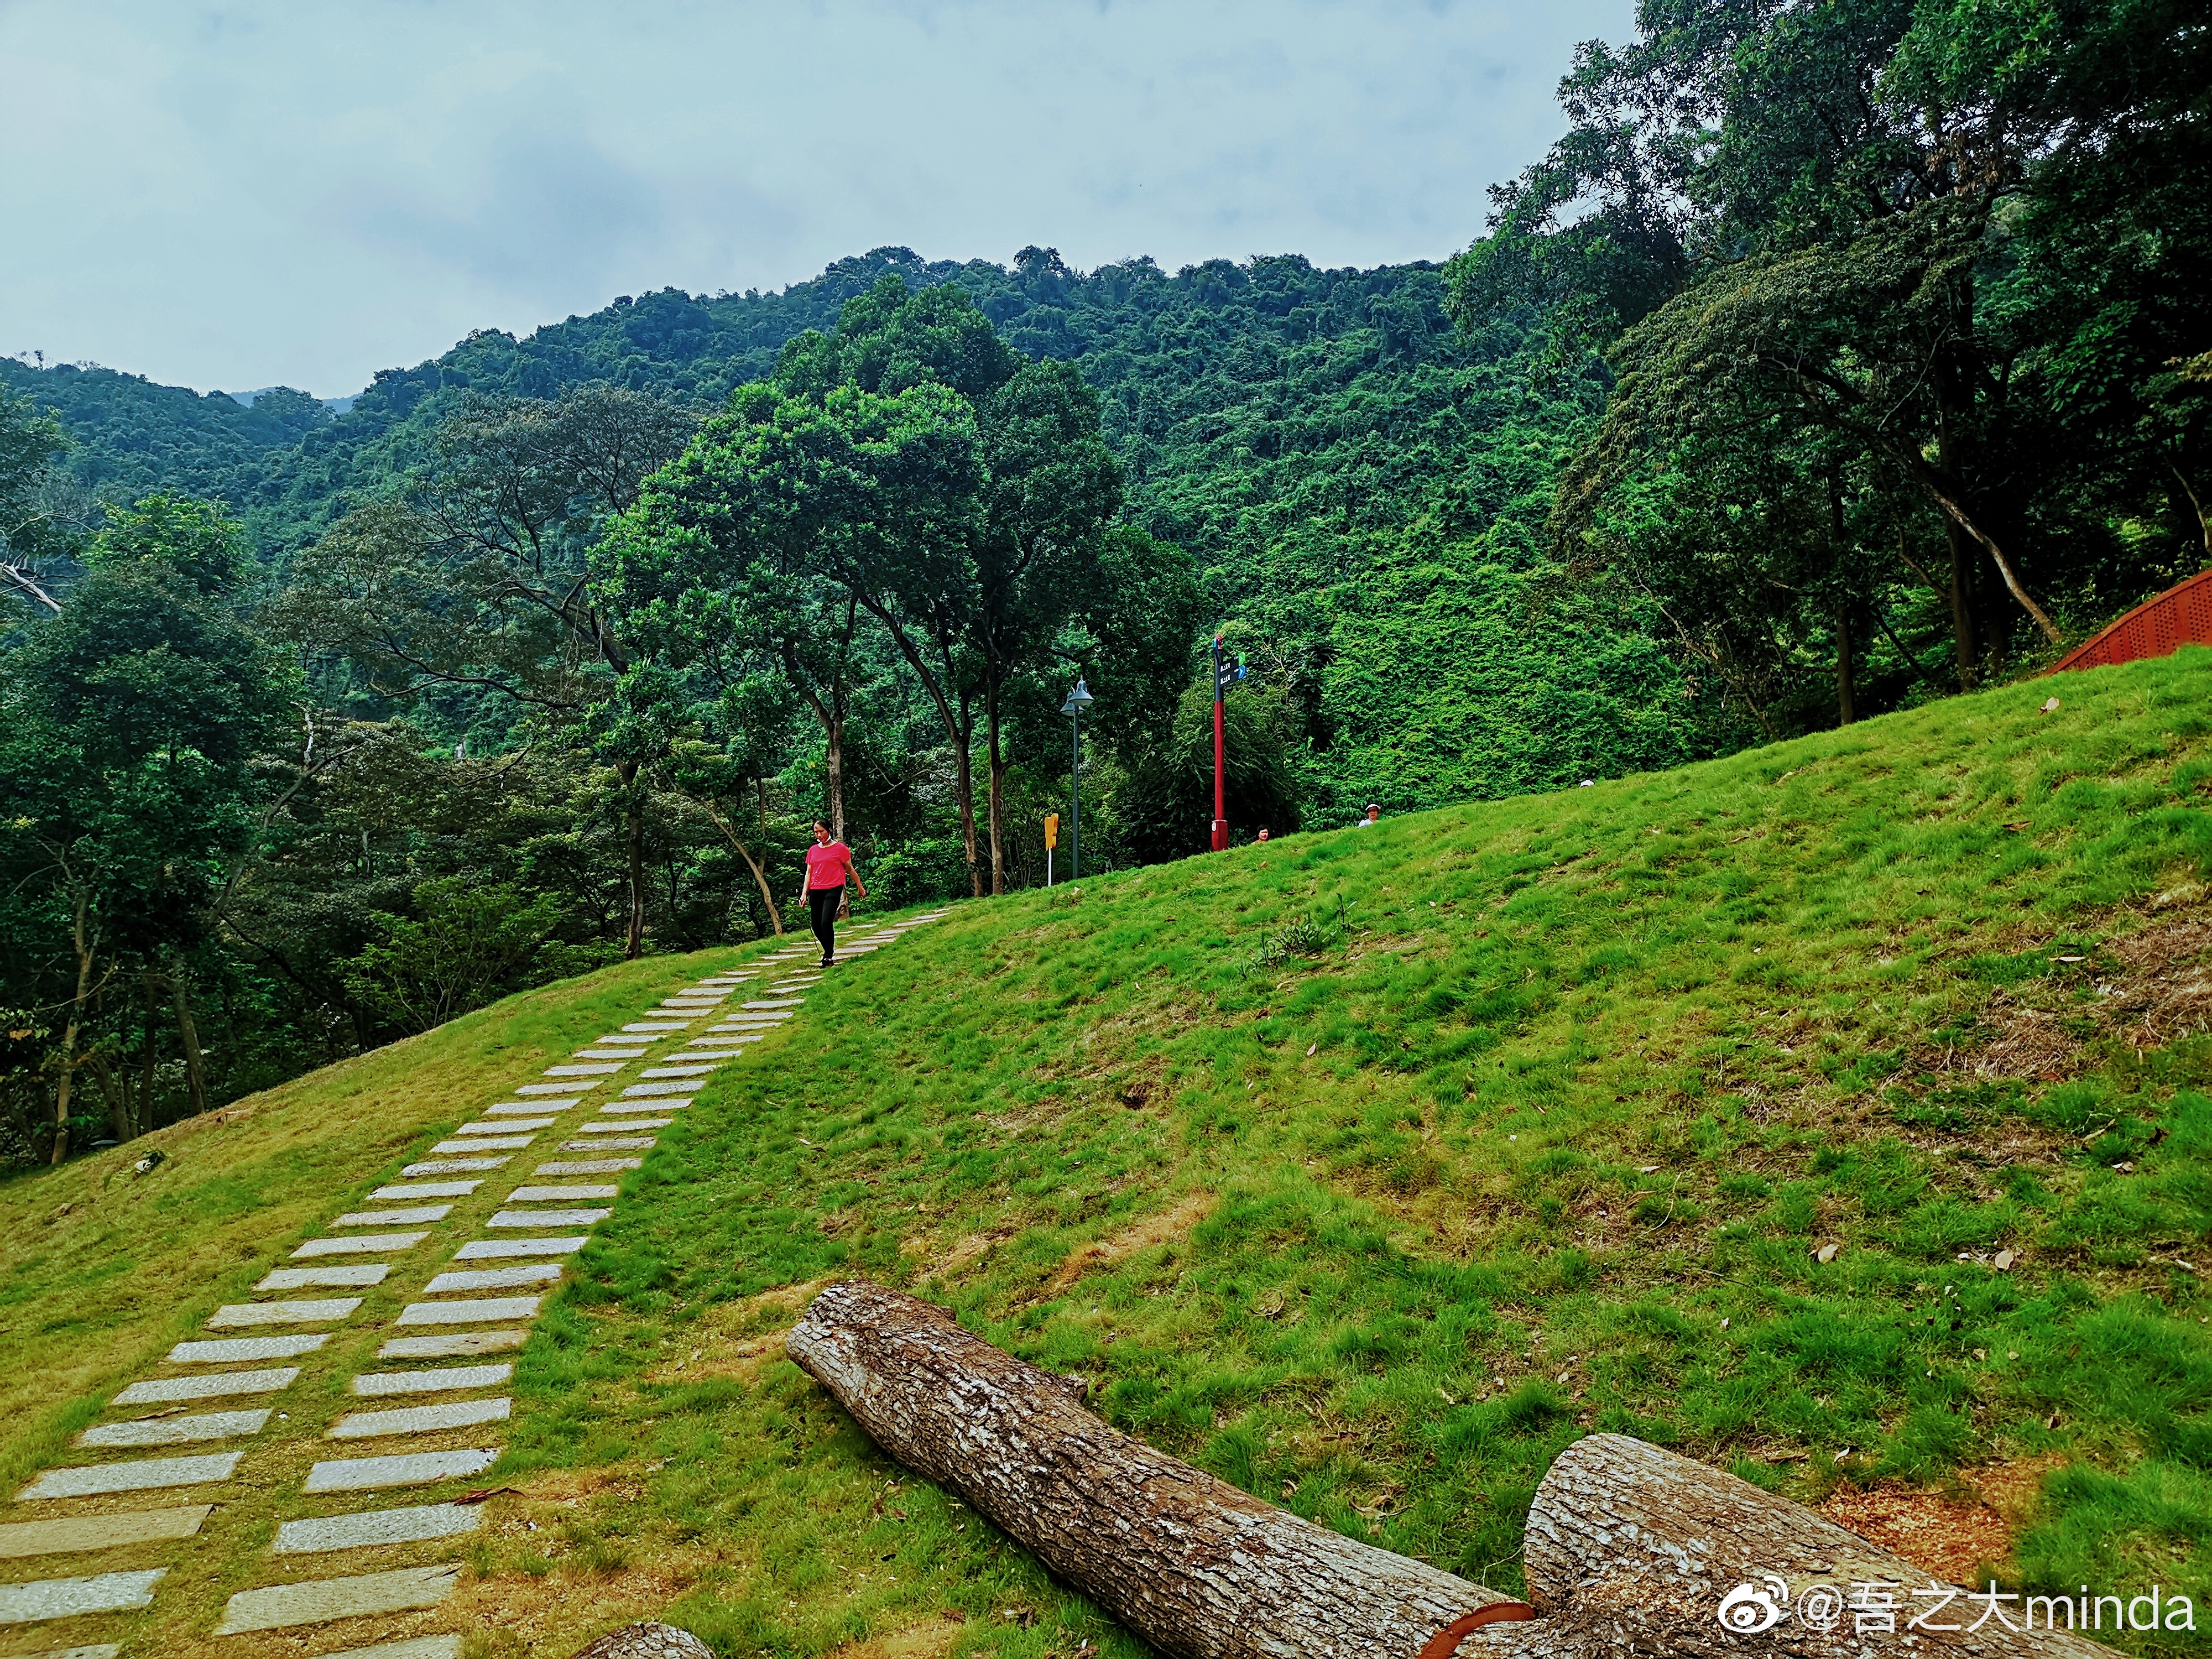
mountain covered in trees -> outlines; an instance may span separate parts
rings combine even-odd
[[[2208,31],[2186,5],[2035,0],[1998,15],[1969,5],[1647,0],[1631,43],[1584,46],[1561,86],[1567,137],[1503,185],[1470,247],[1443,264],[1326,270],[1293,256],[1073,270],[1048,248],[959,264],[882,248],[776,294],[642,294],[520,337],[480,331],[435,361],[382,373],[340,414],[301,392],[200,394],[97,368],[0,362],[0,785],[8,797],[4,1086],[20,1157],[134,1130],[611,954],[688,946],[780,924],[810,818],[842,825],[891,902],[997,890],[1041,878],[1041,817],[1065,804],[1070,763],[1060,698],[1079,674],[1097,695],[1085,757],[1085,868],[1195,853],[1211,817],[1209,635],[1231,659],[1229,816],[1237,836],[1346,822],[1370,798],[1394,811],[1659,767],[2023,672],[2090,626],[2212,557],[2206,521]]]

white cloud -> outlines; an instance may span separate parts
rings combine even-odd
[[[209,389],[290,382],[330,396],[357,389],[375,368],[431,356],[476,325],[522,331],[626,291],[781,287],[844,255],[902,243],[931,257],[1005,258],[1034,240],[1085,266],[1139,252],[1173,267],[1212,256],[1298,251],[1327,265],[1446,257],[1480,228],[1486,185],[1534,159],[1561,125],[1551,94],[1576,39],[1626,30],[1628,0],[1572,0],[1556,7],[1225,0],[1221,3],[670,4],[621,9],[568,0],[178,5],[167,0],[20,0],[0,7],[0,141],[9,161],[0,172],[0,351],[34,347]]]

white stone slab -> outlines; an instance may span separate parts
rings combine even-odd
[[[615,1060],[626,1062],[644,1058],[650,1051],[641,1048],[619,1050],[598,1048],[578,1051],[574,1057],[580,1059]]]
[[[411,1178],[429,1176],[459,1174],[499,1169],[512,1160],[509,1156],[453,1158],[424,1160],[403,1166],[402,1176]]]
[[[743,1046],[762,1041],[764,1034],[756,1031],[741,1031],[725,1035],[713,1035],[691,1040],[675,1058],[691,1059],[704,1054],[734,1055]],[[643,1075],[653,1075],[649,1071]]]
[[[489,1364],[358,1375],[350,1382],[351,1392],[361,1397],[385,1397],[412,1394],[459,1391],[501,1385],[511,1380],[514,1367],[510,1362]]]
[[[721,1021],[708,1028],[710,1033],[738,1031],[771,1031],[790,1022],[792,1017],[789,1013],[753,1015]]]
[[[406,1638],[362,1648],[344,1650],[329,1656],[327,1659],[459,1659],[463,1638],[459,1633]]]
[[[384,1488],[422,1484],[473,1474],[489,1466],[500,1455],[496,1447],[319,1462],[313,1465],[301,1489],[307,1493]]]
[[[611,1148],[649,1148],[655,1144],[655,1137],[617,1135],[611,1138],[596,1141],[579,1139],[565,1141],[560,1144],[560,1149],[565,1151],[599,1152]],[[641,1126],[630,1123],[582,1127],[587,1131],[595,1127],[600,1129],[625,1129]],[[554,1166],[540,1164],[538,1173],[548,1173]],[[585,1172],[580,1166],[572,1172]]]
[[[328,1340],[328,1333],[308,1335],[185,1341],[175,1345],[165,1358],[171,1364],[239,1364],[295,1357],[317,1350]]]
[[[499,1211],[490,1218],[486,1225],[493,1228],[520,1229],[591,1226],[606,1218],[611,1212],[610,1209],[602,1207],[587,1209],[563,1209],[537,1212],[518,1211]]]
[[[276,1391],[289,1385],[301,1374],[299,1366],[217,1373],[141,1381],[130,1385],[116,1395],[111,1404],[119,1407],[169,1403]]]
[[[290,1521],[279,1526],[273,1547],[275,1554],[307,1553],[404,1543],[464,1534],[477,1529],[479,1510],[476,1506],[441,1504],[362,1512],[357,1514]]]
[[[622,1100],[604,1104],[600,1109],[602,1114],[625,1115],[679,1110],[688,1108],[693,1102],[689,1095],[678,1097],[655,1097],[635,1101]],[[585,1132],[589,1132],[592,1126],[580,1126]],[[663,1124],[670,1120],[650,1120]]]
[[[623,1048],[647,1047],[661,1040],[658,1035],[643,1033],[628,1034],[619,1032],[608,1034],[593,1040],[594,1046],[605,1046]]]
[[[508,1203],[549,1201],[562,1202],[614,1198],[618,1195],[619,1188],[611,1184],[576,1184],[573,1185],[531,1185],[516,1188],[509,1195]]]
[[[459,1139],[441,1142],[433,1150],[467,1152],[481,1148],[493,1148],[527,1145],[532,1132],[547,1127],[558,1120],[544,1115],[546,1109],[543,1103],[535,1103],[528,1109],[539,1115],[507,1121],[478,1121],[463,1124],[454,1133]]]
[[[377,1352],[378,1358],[425,1358],[465,1357],[512,1350],[523,1346],[528,1334],[523,1329],[505,1329],[445,1334],[433,1337],[396,1338],[385,1342]]]
[[[413,1207],[347,1212],[333,1218],[330,1224],[339,1226],[398,1226],[443,1221],[452,1210],[451,1204]]]
[[[77,1435],[75,1444],[86,1448],[133,1448],[191,1443],[259,1432],[273,1408],[264,1407],[240,1411],[179,1415],[94,1425]]]
[[[708,1075],[714,1069],[714,1064],[703,1062],[693,1065],[648,1068],[640,1074],[647,1079],[695,1079]]]
[[[483,1182],[480,1179],[466,1181],[406,1182],[389,1184],[373,1189],[368,1197],[379,1200],[402,1200],[455,1198],[471,1195]]]
[[[72,1553],[194,1535],[214,1506],[201,1504],[161,1509],[49,1519],[0,1526],[0,1558],[18,1559],[44,1554]]]
[[[294,1260],[331,1255],[410,1249],[428,1235],[423,1231],[309,1240],[290,1254]]]
[[[568,1096],[574,1091],[586,1090],[597,1086],[596,1081],[592,1079],[573,1080],[556,1083],[536,1083],[520,1085],[514,1092],[525,1096]],[[577,1103],[575,1098],[570,1098],[565,1103],[571,1105]]]
[[[119,1659],[121,1647],[119,1644],[96,1644],[59,1648],[41,1649],[26,1656],[23,1659]]]
[[[445,1294],[513,1288],[557,1281],[565,1271],[560,1263],[549,1261],[488,1269],[451,1271],[437,1273],[424,1288],[424,1295]]]
[[[753,1000],[740,1005],[746,1010],[764,1011],[791,1009],[803,1006],[804,998],[790,998]]]
[[[611,1158],[550,1162],[538,1165],[535,1173],[540,1176],[565,1176],[617,1173],[641,1168],[643,1159],[633,1158]]]
[[[504,1118],[516,1121],[495,1126],[501,1129],[541,1127],[549,1121],[543,1115],[570,1109],[581,1103],[580,1094],[557,1098],[496,1102],[483,1109],[487,1119]]]
[[[349,1577],[296,1583],[240,1592],[230,1597],[215,1635],[231,1635],[434,1606],[451,1593],[461,1568],[455,1563]]]
[[[455,1260],[470,1261],[561,1255],[578,1251],[587,1241],[582,1237],[525,1239],[480,1240],[468,1242],[456,1252]]]
[[[392,1271],[388,1263],[349,1263],[304,1268],[283,1268],[272,1270],[252,1287],[258,1291],[274,1291],[324,1287],[367,1288],[380,1283]]]
[[[208,1322],[209,1329],[234,1328],[276,1324],[327,1322],[346,1319],[361,1305],[361,1297],[301,1300],[223,1305]]]
[[[507,1420],[512,1413],[512,1399],[501,1397],[485,1400],[453,1401],[382,1411],[350,1413],[340,1419],[328,1431],[327,1438],[350,1439],[439,1431]]]
[[[441,1153],[471,1153],[483,1151],[527,1147],[534,1138],[532,1134],[525,1133],[509,1134],[503,1133],[446,1140],[436,1143],[431,1150]],[[502,1124],[495,1127],[503,1131],[526,1126]]]
[[[48,1469],[18,1495],[18,1501],[88,1497],[112,1492],[145,1491],[228,1480],[243,1455],[242,1451],[228,1452]]]
[[[689,1094],[694,1092],[693,1085],[677,1082],[655,1082],[633,1085],[623,1089],[621,1097],[624,1099],[645,1098]]]
[[[619,1063],[594,1062],[582,1062],[557,1065],[545,1069],[542,1075],[555,1078],[592,1078],[610,1075],[622,1069]],[[518,1093],[529,1092],[540,1085],[525,1085]]]
[[[626,1032],[659,1034],[681,1031],[687,1029],[690,1022],[687,1021],[671,1022],[662,1021],[648,1023],[638,1023],[626,1025],[623,1028]]]
[[[535,1317],[543,1297],[513,1297],[482,1298],[447,1303],[416,1303],[405,1305],[395,1322],[402,1328],[485,1322]]]
[[[109,1573],[83,1577],[63,1578],[0,1585],[0,1625],[28,1623],[92,1613],[140,1609],[151,1604],[155,1586],[169,1569],[159,1568],[146,1571]]]
[[[609,1122],[590,1122],[578,1126],[578,1133],[584,1134],[617,1134],[627,1136],[634,1131],[666,1127],[674,1121],[673,1118],[659,1117],[633,1118]],[[608,1145],[627,1145],[631,1143],[628,1139],[602,1143]],[[563,1145],[568,1147],[591,1145],[585,1142],[569,1142]],[[656,1103],[649,1109],[657,1111],[664,1109]],[[627,1108],[617,1107],[613,1110],[626,1111]],[[650,1145],[650,1140],[635,1143]],[[603,1114],[611,1109],[602,1108]]]

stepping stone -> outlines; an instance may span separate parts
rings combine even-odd
[[[597,1086],[595,1082],[570,1080],[559,1083],[539,1083],[521,1085],[514,1091],[519,1095],[532,1096],[567,1094],[569,1091],[587,1089]],[[604,1068],[594,1067],[589,1069],[612,1071],[620,1068],[611,1066]],[[576,1098],[571,1098],[564,1103],[571,1106],[578,1103]],[[494,1107],[489,1110],[495,1112],[500,1109]]]
[[[477,1299],[447,1303],[412,1303],[404,1307],[395,1323],[402,1327],[453,1325],[534,1318],[543,1299],[540,1296]]]
[[[643,1058],[648,1051],[642,1048],[632,1050],[589,1049],[576,1052],[574,1057],[582,1060],[592,1060],[628,1061]]]
[[[319,1462],[313,1465],[301,1489],[307,1493],[377,1489],[403,1486],[425,1484],[478,1474],[498,1458],[499,1449],[489,1448]]]
[[[477,1261],[568,1255],[579,1249],[588,1241],[583,1237],[527,1239],[477,1240],[465,1243],[455,1255],[456,1261]]]
[[[608,1075],[619,1071],[622,1066],[617,1063],[592,1062],[558,1065],[545,1069],[542,1075],[555,1078],[586,1078]],[[538,1085],[525,1085],[518,1093],[526,1093]]]
[[[410,1249],[426,1237],[426,1232],[411,1232],[310,1240],[297,1248],[291,1255],[295,1260],[336,1255]]]
[[[118,1659],[122,1650],[119,1644],[99,1644],[37,1650],[27,1656],[23,1659]]]
[[[656,1143],[652,1136],[617,1136],[596,1142],[586,1140],[570,1140],[561,1143],[561,1150],[595,1152],[609,1148],[649,1148]],[[641,1126],[633,1123],[584,1126],[586,1131],[626,1129]],[[565,1172],[585,1172],[589,1166],[579,1164],[572,1166],[558,1166]],[[550,1173],[556,1169],[555,1165],[539,1165],[538,1173]]]
[[[378,1358],[426,1358],[472,1356],[516,1349],[523,1346],[528,1334],[520,1328],[447,1334],[434,1337],[396,1338],[386,1341],[377,1352]]]
[[[509,1362],[483,1365],[445,1368],[435,1370],[364,1374],[356,1376],[349,1386],[356,1396],[374,1397],[468,1389],[501,1385],[511,1380],[514,1367]]]
[[[474,1152],[490,1150],[526,1147],[534,1137],[528,1133],[501,1134],[441,1141],[435,1144],[431,1150],[437,1152]],[[431,1165],[410,1165],[403,1174],[419,1169],[428,1171]],[[509,1124],[497,1126],[502,1131],[521,1127]]]
[[[495,1213],[486,1224],[494,1228],[528,1228],[591,1226],[605,1219],[612,1213],[608,1208],[550,1210],[538,1212],[502,1211]]]
[[[169,1364],[236,1364],[295,1357],[318,1350],[328,1340],[328,1333],[308,1335],[180,1341],[165,1357]]]
[[[626,1099],[693,1093],[693,1085],[683,1082],[662,1081],[632,1085],[624,1089],[620,1098]]]
[[[564,1270],[558,1262],[539,1262],[500,1268],[442,1272],[433,1278],[424,1289],[425,1295],[512,1288],[559,1280]]]
[[[605,1123],[586,1123],[578,1126],[578,1133],[584,1134],[627,1134],[635,1130],[656,1128],[667,1126],[675,1121],[671,1118],[653,1118],[648,1117]],[[628,1140],[617,1140],[603,1143],[608,1145],[651,1144],[650,1139],[634,1143]],[[592,1143],[571,1142],[563,1144],[570,1148],[586,1146]],[[602,1108],[603,1112],[626,1109],[618,1108]],[[663,1109],[656,1104],[651,1109],[659,1110]]]
[[[230,1480],[243,1451],[227,1452],[50,1469],[18,1494],[17,1501],[76,1498],[204,1484]]]
[[[48,1553],[70,1553],[194,1535],[214,1506],[202,1504],[138,1511],[130,1511],[0,1525],[0,1558],[15,1559]]]
[[[691,1097],[687,1096],[675,1098],[654,1098],[640,1101],[618,1101],[606,1103],[601,1107],[602,1115],[622,1115],[684,1109],[692,1103]],[[595,1127],[630,1127],[628,1123],[613,1126],[582,1126],[584,1132],[589,1133]],[[664,1124],[672,1120],[645,1120],[647,1123]]]
[[[405,1177],[463,1173],[499,1169],[511,1160],[507,1156],[496,1157],[464,1158],[428,1160],[404,1165],[401,1174]]]
[[[453,1206],[448,1204],[418,1207],[347,1212],[333,1218],[330,1224],[339,1226],[402,1226],[412,1224],[435,1223],[446,1219]]]
[[[734,1057],[742,1046],[763,1040],[763,1034],[757,1032],[741,1032],[720,1036],[710,1036],[693,1040],[681,1054],[672,1058],[690,1059],[702,1054],[720,1054]],[[649,1071],[642,1074],[649,1077],[654,1074]]]
[[[297,1366],[262,1370],[208,1374],[137,1382],[119,1392],[110,1404],[118,1407],[147,1405],[202,1400],[234,1395],[273,1392],[289,1386],[301,1372]]]
[[[580,1103],[581,1095],[565,1094],[559,1098],[498,1102],[484,1109],[486,1117],[515,1117],[565,1110]],[[596,1086],[596,1083],[543,1085],[550,1089],[574,1089]],[[531,1085],[516,1090],[519,1094],[534,1092]]]
[[[155,1585],[167,1574],[167,1567],[150,1570],[0,1585],[0,1625],[36,1622],[84,1614],[138,1609],[150,1605]]]
[[[351,1515],[290,1521],[279,1526],[273,1547],[274,1553],[307,1553],[417,1541],[466,1534],[477,1529],[479,1510],[476,1506],[441,1504],[362,1512]]]
[[[709,1074],[715,1067],[711,1064],[694,1065],[648,1068],[640,1075],[648,1079],[687,1079],[702,1077]]]
[[[434,1606],[451,1593],[461,1568],[455,1563],[349,1577],[304,1582],[240,1592],[231,1596],[214,1635],[229,1635]]]
[[[593,1045],[628,1048],[646,1047],[660,1040],[657,1035],[611,1033],[593,1040]]]
[[[406,1199],[453,1198],[471,1195],[482,1182],[479,1179],[471,1181],[394,1183],[375,1188],[368,1195],[373,1199],[393,1200]]]
[[[659,1034],[684,1030],[690,1022],[670,1022],[638,1023],[626,1025],[623,1028],[626,1032]]]
[[[388,1264],[340,1264],[318,1267],[272,1270],[252,1287],[258,1291],[276,1291],[319,1287],[342,1287],[365,1288],[380,1284],[392,1271]]]
[[[754,1000],[745,1002],[741,1006],[747,1010],[778,1010],[795,1008],[803,1005],[803,998],[789,998],[787,999]]]
[[[326,1659],[459,1659],[463,1638],[458,1634],[404,1638],[363,1648],[343,1650],[328,1656]]]
[[[526,1186],[518,1188],[510,1194],[507,1202],[515,1203],[542,1201],[570,1201],[613,1198],[618,1196],[618,1187],[610,1184],[591,1184],[587,1185],[562,1185]]]
[[[617,1173],[642,1167],[643,1159],[632,1158],[550,1162],[539,1164],[534,1172],[540,1176],[576,1175]]]
[[[208,1328],[216,1329],[275,1324],[335,1322],[347,1318],[360,1306],[362,1298],[353,1297],[224,1305],[208,1322]]]
[[[96,1425],[77,1435],[75,1444],[86,1448],[123,1448],[181,1444],[256,1433],[264,1425],[272,1408],[195,1414]]]
[[[512,1400],[505,1397],[471,1401],[454,1401],[383,1411],[351,1413],[341,1418],[328,1432],[327,1438],[344,1439],[431,1432],[506,1420],[511,1416]]]
[[[501,1146],[511,1144],[527,1144],[529,1132],[549,1127],[556,1121],[553,1116],[542,1115],[550,1109],[546,1103],[537,1103],[519,1109],[540,1115],[512,1118],[507,1121],[478,1121],[459,1126],[455,1135],[472,1138],[465,1141],[441,1143],[440,1150],[465,1150],[472,1146]],[[510,1136],[520,1137],[512,1143],[503,1138]]]

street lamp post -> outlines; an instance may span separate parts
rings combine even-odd
[[[1060,712],[1071,717],[1073,738],[1071,780],[1070,842],[1071,847],[1071,880],[1079,879],[1079,799],[1080,717],[1095,699],[1088,693],[1084,679],[1080,676]]]
[[[1229,826],[1225,817],[1224,759],[1225,753],[1224,701],[1226,679],[1243,679],[1246,669],[1241,657],[1231,669],[1224,662],[1223,636],[1218,633],[1212,642],[1212,657],[1214,696],[1212,715],[1213,756],[1213,811],[1210,846],[1212,851],[1225,850],[1229,845]]]

